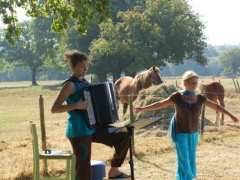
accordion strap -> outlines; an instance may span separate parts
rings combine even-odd
[[[90,85],[90,84],[87,80],[83,79],[79,79],[79,78],[75,76],[71,76],[70,78],[66,80],[62,83],[63,85],[67,83],[67,82],[71,82],[74,83],[75,87],[77,85],[75,84],[80,84],[86,87]],[[87,124],[90,129],[91,127],[89,124],[89,118],[87,112],[87,110],[83,109],[82,110],[78,109],[76,110],[72,110],[80,113],[81,113],[81,114],[84,118],[84,119]],[[84,95],[83,98],[84,100]]]

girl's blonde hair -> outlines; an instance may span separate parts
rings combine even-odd
[[[199,78],[199,75],[195,72],[191,70],[189,70],[185,72],[182,76],[182,88],[184,88],[184,82],[185,82],[192,78]]]

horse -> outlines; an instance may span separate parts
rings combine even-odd
[[[219,104],[223,107],[225,107],[224,98],[224,96],[225,90],[223,86],[220,82],[210,82],[212,83],[202,84],[201,83],[200,88],[201,92],[204,96],[218,104]],[[224,116],[223,112],[221,116],[221,120],[219,123],[219,113],[217,110],[216,114],[216,118],[215,125],[220,126],[220,125],[224,125]],[[201,113],[205,113],[205,107],[203,107],[203,112]],[[204,117],[204,114],[203,115]]]
[[[129,98],[130,96],[133,102],[137,97],[140,90],[149,88],[150,86],[154,85],[158,85],[162,83],[164,83],[163,82],[160,76],[160,71],[158,67],[154,66],[150,68],[140,73],[139,73],[133,78],[129,76],[125,76],[118,79],[114,84],[117,99],[123,104],[123,114],[125,114],[127,110],[129,101]]]

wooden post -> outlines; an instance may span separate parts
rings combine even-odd
[[[204,133],[205,119],[205,105],[202,106],[201,117],[200,127],[201,129],[200,128],[201,133],[201,138],[202,138]]]
[[[131,124],[135,121],[133,109],[133,98],[130,94],[128,97],[129,104],[129,108],[130,122]],[[133,147],[132,151],[133,149],[133,154],[135,154],[135,145],[134,138],[134,134],[132,134],[132,149]]]
[[[232,79],[233,83],[234,83],[235,91],[238,92],[238,89],[235,81],[233,77]]]
[[[44,152],[47,148],[46,145],[47,147],[46,138],[45,122],[44,109],[44,100],[42,96],[43,95],[40,95],[39,100],[39,105],[40,115],[40,119],[41,135],[42,149]],[[48,175],[47,161],[45,158],[43,161],[43,173],[44,175]]]
[[[240,86],[238,80],[239,79],[236,79],[236,83],[238,88],[238,92],[240,93]]]
[[[134,118],[133,107],[132,97],[130,94],[129,98],[129,102],[130,116],[130,122],[133,123],[134,122]]]

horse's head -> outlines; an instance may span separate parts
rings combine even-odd
[[[136,85],[136,89],[139,90],[148,88],[152,85],[158,85],[162,83],[163,83],[163,82],[160,76],[160,71],[158,67],[154,66],[140,73],[135,76],[135,81],[134,81]]]
[[[152,84],[157,85],[162,84],[163,82],[160,75],[160,69],[156,66],[151,67],[148,71],[149,71],[149,78]]]

